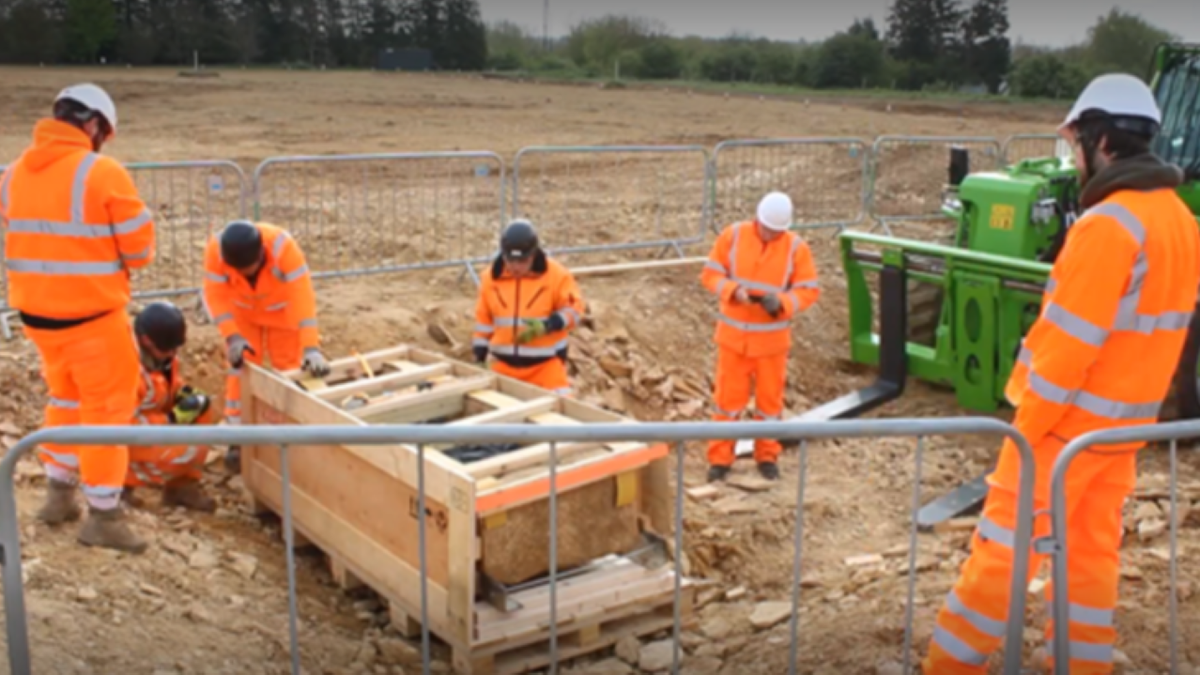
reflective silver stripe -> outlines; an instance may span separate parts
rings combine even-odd
[[[985,517],[979,521],[977,528],[981,537],[999,544],[1011,549],[1014,547],[1015,535],[1013,531],[1002,527]]]
[[[241,421],[240,415],[226,415],[225,420],[228,424],[233,425],[240,425]]]
[[[1137,217],[1123,205],[1111,202],[1103,202],[1089,209],[1078,220],[1083,220],[1089,216],[1098,215],[1111,217],[1124,227],[1134,239],[1139,247],[1144,245],[1146,236],[1145,228]]]
[[[790,323],[786,321],[769,323],[748,323],[735,320],[723,314],[719,318],[723,322],[735,328],[749,332],[770,332],[780,330],[785,330],[790,327]]]
[[[55,221],[40,219],[9,219],[9,229],[14,232],[26,234],[43,234],[66,237],[98,239],[110,239],[113,235],[113,231],[109,226]]]
[[[114,497],[119,495],[123,491],[123,487],[107,487],[82,485],[82,492],[87,496],[100,498],[107,497]]]
[[[482,324],[475,324],[475,331],[479,333],[486,334],[490,334],[494,333],[494,327],[490,325]]]
[[[79,464],[78,457],[74,455],[51,452],[43,447],[41,452],[63,466],[73,468],[78,468]]]
[[[205,274],[205,278],[216,283],[228,283],[230,278],[226,275],[220,275],[212,272],[206,271]]]
[[[4,211],[8,208],[9,200],[9,185],[16,166],[17,162],[12,162],[0,176],[0,212]]]
[[[151,248],[148,246],[140,251],[132,254],[122,253],[120,255],[121,260],[143,260],[148,258],[151,253]]]
[[[979,652],[941,626],[936,626],[933,635],[933,642],[955,659],[966,664],[980,666],[986,665],[987,656]]]
[[[488,338],[480,337],[475,337],[472,341],[472,345],[476,347],[486,347],[490,344],[490,340]]]
[[[10,271],[29,273],[82,276],[97,276],[121,272],[123,268],[119,262],[57,262],[15,259],[8,259],[7,266]]]
[[[73,223],[81,224],[85,222],[85,199],[86,195],[87,179],[93,166],[100,156],[90,152],[83,158],[78,166],[73,180],[71,197],[70,218]]]
[[[509,317],[496,317],[493,324],[497,327],[515,327],[526,321],[547,321],[549,317],[541,316],[528,316],[526,317],[521,317],[519,321]]]
[[[800,311],[800,300],[791,291],[781,296],[788,301],[792,313],[796,313]]]
[[[1056,287],[1057,283],[1055,279],[1049,279],[1046,284],[1045,289],[1045,293],[1049,294],[1054,292],[1054,290]]]
[[[233,399],[227,401],[225,406],[227,410],[240,410],[240,400]]]
[[[712,260],[708,260],[705,264],[705,268],[724,274],[729,274],[725,266],[717,262]]]
[[[565,338],[554,345],[547,347],[534,347],[520,346],[520,351],[521,355],[534,356],[554,356],[561,350],[568,346],[568,342]],[[492,353],[500,355],[516,355],[517,346],[509,345],[497,345],[491,347]]]
[[[142,463],[132,462],[129,465],[130,471],[141,481],[145,483],[150,483],[154,482],[146,474],[143,470],[143,466]]]
[[[811,288],[815,289],[819,288],[819,282],[815,280],[811,280],[807,281],[803,281],[795,284],[790,287],[790,290],[798,289],[803,288]]]
[[[48,405],[62,409],[80,409],[80,402],[76,400],[61,399],[50,395],[48,398]]]
[[[197,446],[189,446],[183,455],[171,461],[171,463],[178,465],[185,465],[193,462],[199,453]]]
[[[1162,404],[1162,400],[1147,403],[1133,404],[1125,403],[1101,397],[1082,390],[1068,390],[1052,383],[1033,370],[1031,353],[1026,346],[1021,348],[1018,361],[1029,369],[1029,383],[1032,390],[1045,400],[1063,405],[1074,405],[1097,416],[1119,420],[1131,420],[1157,417]]]
[[[290,239],[290,234],[285,231],[281,231],[273,243],[272,252],[272,256],[277,259],[279,258],[288,239]]]
[[[253,309],[252,305],[245,303],[239,300],[233,300],[233,304],[237,307],[245,309]]]
[[[1073,640],[1069,642],[1069,658],[1072,660],[1078,660],[1102,663],[1111,663],[1113,659],[1114,646],[1110,644],[1101,644],[1089,643]],[[1047,648],[1052,654],[1052,645],[1047,643]]]
[[[299,326],[301,328],[314,328],[318,326],[316,318],[303,319],[305,320],[300,321]]]
[[[153,379],[149,373],[142,369],[141,374],[143,382],[146,388],[146,393],[140,405],[140,410],[148,410],[155,408],[156,389],[154,385]]]
[[[790,287],[790,282],[794,269],[794,260],[795,254],[798,249],[801,242],[799,237],[794,237],[788,254],[786,271],[782,282],[782,286],[785,290]]]
[[[1137,314],[1131,319],[1120,318],[1121,324],[1113,326],[1119,330],[1130,331],[1145,334],[1149,334],[1157,330],[1183,330],[1189,326],[1193,313],[1169,311],[1158,315]]]
[[[718,414],[731,418],[737,418],[742,414],[742,410],[734,411],[733,412],[722,409],[719,407],[714,405],[714,411]]]
[[[1068,606],[1068,618],[1070,622],[1097,628],[1111,628],[1114,624],[1114,611],[1110,609],[1098,609],[1070,602]],[[1053,600],[1049,600],[1046,604],[1046,610],[1047,616],[1052,618],[1054,605]]]
[[[307,274],[309,269],[307,264],[303,264],[298,268],[289,273],[283,274],[278,278],[285,282],[292,282],[302,277]]]
[[[266,307],[264,311],[278,311],[283,309],[287,307],[288,303],[287,300],[283,302],[277,303]]]
[[[781,293],[785,290],[783,287],[745,279],[731,275],[731,280],[741,286],[751,290],[757,290],[772,293]]]
[[[141,213],[134,218],[115,224],[110,228],[115,235],[124,235],[133,233],[147,224],[152,220],[151,214],[147,209],[143,209]]]
[[[946,598],[947,607],[950,612],[964,619],[980,632],[996,638],[1003,638],[1005,634],[1006,621],[993,619],[981,613],[966,606],[957,595],[955,590],[951,589]]]
[[[1054,302],[1049,302],[1042,316],[1068,334],[1086,344],[1096,347],[1102,347],[1108,335],[1108,331],[1084,319],[1077,316]]]

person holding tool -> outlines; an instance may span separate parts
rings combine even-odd
[[[713,245],[701,277],[702,284],[719,298],[719,315],[715,333],[717,348],[714,421],[736,421],[748,404],[753,383],[756,421],[776,421],[781,420],[791,339],[791,318],[815,304],[819,296],[817,274],[809,246],[791,230],[794,204],[783,192],[772,192],[761,198],[755,220],[737,223],[724,229]],[[735,459],[734,440],[712,440],[708,446],[709,481],[725,480]],[[779,441],[760,439],[755,441],[754,456],[760,474],[771,481],[778,478],[777,458],[782,449]]]

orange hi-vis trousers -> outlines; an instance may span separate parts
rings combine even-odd
[[[268,362],[273,369],[284,371],[298,368],[304,363],[299,330],[266,327],[255,325],[245,325],[239,321],[238,330],[246,339],[255,353],[245,352],[243,356],[245,362],[261,365]],[[224,417],[226,424],[233,425],[241,424],[241,387],[244,368],[236,368],[229,367],[226,386],[225,407]]]
[[[1119,550],[1122,534],[1122,506],[1136,485],[1136,453],[1104,454],[1103,448],[1077,455],[1066,475],[1066,487],[1070,663],[1067,670],[1073,674],[1112,673],[1116,633],[1112,619],[1118,598]],[[937,622],[922,672],[928,675],[979,674],[987,672],[987,659],[1002,643],[1009,607],[1016,511],[1018,454],[1011,441],[1005,441],[997,470],[988,477],[990,487],[981,519],[972,541],[972,551],[937,617]],[[1034,540],[1049,535],[1049,487],[1052,465],[1065,443],[1050,435],[1033,448],[1036,464]],[[1048,556],[1031,552],[1027,585]],[[1053,621],[1049,619],[1045,631],[1051,668]],[[1053,582],[1045,586],[1046,609],[1052,613]]]
[[[117,310],[82,324],[58,330],[37,329],[25,326],[25,333],[37,348],[43,365],[43,376],[49,388],[44,427],[82,425],[129,425],[137,410],[140,368],[138,351],[129,318],[123,310]],[[127,446],[69,445],[46,443],[38,452],[52,479],[73,481],[78,474],[87,501],[95,508],[108,509],[118,506],[129,462]]]
[[[518,379],[529,384],[547,389],[558,395],[570,396],[572,392],[565,363],[561,358],[553,357],[542,363],[527,368],[517,368],[493,358],[490,363],[490,369],[498,374]]]
[[[755,421],[780,421],[783,409],[787,371],[788,351],[764,357],[747,357],[729,348],[718,345],[715,385],[715,411],[711,418],[715,421],[736,421],[748,404],[753,383],[755,402]],[[731,466],[735,459],[735,439],[711,440],[708,449],[708,460],[711,465]],[[754,458],[756,462],[776,462],[782,450],[780,442],[768,439],[755,439]]]
[[[203,469],[210,450],[206,445],[175,445],[171,446],[129,446],[129,470],[125,482],[125,487],[161,486],[178,481],[199,480],[203,477]],[[192,425],[209,425],[213,423],[214,411],[211,407]]]

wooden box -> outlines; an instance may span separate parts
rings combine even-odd
[[[539,443],[475,461],[458,461],[460,449],[426,446],[425,459],[429,630],[451,646],[457,671],[469,673],[518,673],[548,664],[549,445]],[[671,626],[675,572],[663,545],[671,536],[673,500],[669,483],[668,445],[635,443],[559,443],[558,448],[558,611],[560,660],[609,646],[625,635],[650,633]],[[330,375],[316,382],[300,371],[278,372],[250,365],[243,395],[243,418],[252,424],[366,425],[371,424],[421,424],[475,425],[492,423],[565,424],[635,422],[590,405],[417,348],[402,346],[334,361]],[[416,446],[293,446],[289,451],[294,531],[327,553],[335,576],[347,584],[366,583],[389,601],[393,625],[409,635],[419,632],[420,606]],[[243,447],[243,477],[249,496],[262,506],[282,514],[282,476],[277,446]],[[684,580],[683,611],[688,614],[695,589]]]

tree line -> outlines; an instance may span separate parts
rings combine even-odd
[[[294,67],[372,67],[383,49],[423,48],[430,50],[437,68],[453,70],[480,70],[487,65],[487,39],[477,0],[0,0],[0,63],[110,63],[140,65],[190,64],[196,51],[205,64],[267,64]]]
[[[1005,92],[1027,97],[1066,98],[1075,96],[1092,76],[1101,72],[1120,71],[1146,77],[1155,46],[1176,36],[1118,8],[1096,18],[1083,43],[1056,50],[1012,43],[1006,0],[893,0],[884,27],[868,19],[855,21],[844,30],[820,42],[780,42],[735,33],[720,39],[672,36],[660,22],[629,16],[610,16],[579,22],[567,35],[549,45],[510,21],[488,27],[489,67],[498,70],[518,70],[567,76],[752,83],[823,89],[897,89],[915,91],[952,91],[970,88],[995,94]]]
[[[197,51],[205,64],[265,64],[295,67],[372,67],[383,49],[429,48],[437,69],[523,71],[549,76],[751,83],[825,89],[896,89],[920,91],[974,90],[1031,97],[1070,98],[1098,72],[1117,71],[1147,75],[1154,46],[1175,36],[1118,7],[1095,19],[1082,43],[1057,50],[1012,43],[1006,0],[892,0],[884,27],[862,19],[820,42],[774,41],[737,33],[719,39],[673,36],[662,23],[634,16],[612,15],[578,22],[566,36],[547,41],[508,21],[484,27],[477,0],[0,0],[0,63],[47,63],[188,64]]]

